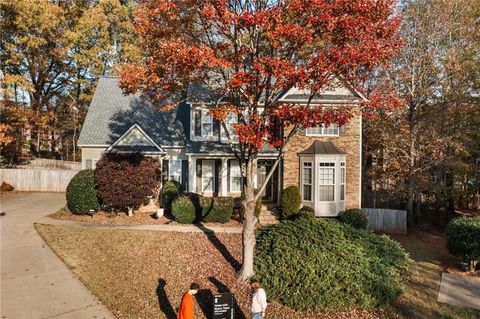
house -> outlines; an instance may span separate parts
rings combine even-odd
[[[240,196],[242,182],[240,168],[227,142],[226,134],[220,123],[207,114],[202,94],[193,94],[172,111],[159,112],[139,95],[124,96],[118,85],[118,78],[104,77],[99,80],[78,141],[82,154],[82,168],[93,168],[104,152],[139,152],[160,158],[164,180],[175,180],[181,183],[186,190],[210,196]],[[265,188],[263,195],[263,201],[279,202],[282,189],[290,185],[299,185],[303,205],[314,207],[317,216],[336,216],[345,209],[360,207],[361,193],[361,115],[340,128],[336,126],[309,128],[295,135],[287,148],[283,159]],[[316,96],[312,103],[339,105],[343,103],[360,103],[363,97],[345,84]],[[265,146],[260,152],[255,183],[259,185],[264,182],[276,156],[276,149]],[[308,93],[293,87],[280,98],[281,102],[307,103]],[[227,130],[235,122],[235,116],[229,116],[226,121]]]

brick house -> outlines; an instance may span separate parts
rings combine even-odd
[[[226,134],[219,122],[209,116],[204,106],[209,100],[201,90],[193,87],[186,100],[172,111],[158,112],[138,95],[124,96],[118,85],[118,79],[113,77],[103,77],[99,81],[86,117],[78,142],[82,152],[82,168],[93,168],[104,152],[138,152],[157,157],[161,160],[163,180],[175,180],[181,183],[186,190],[210,196],[240,196],[242,182],[240,168],[227,142]],[[360,207],[361,191],[361,116],[359,115],[342,127],[332,126],[307,129],[294,136],[286,149],[284,157],[268,183],[262,197],[265,202],[279,202],[282,188],[295,184],[300,187],[303,205],[314,207],[317,216],[336,216],[347,208]],[[361,103],[363,96],[343,84],[316,97],[312,103],[328,104],[333,106],[345,103]],[[259,155],[256,185],[262,184],[277,154],[275,149],[264,145]],[[280,102],[306,103],[307,93],[293,87],[280,98]],[[229,116],[226,121],[228,130],[235,121],[235,116]]]

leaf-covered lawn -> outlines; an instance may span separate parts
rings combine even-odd
[[[203,288],[197,297],[196,318],[210,317],[213,293],[228,291],[234,292],[238,302],[236,318],[250,318],[249,305],[250,293],[247,286],[237,281],[236,272],[240,267],[241,255],[241,235],[233,234],[220,234],[214,235],[179,233],[74,228],[37,224],[37,230],[47,242],[72,270],[75,274],[114,314],[118,318],[175,318],[175,313],[183,293],[193,281],[198,282]],[[426,247],[420,256],[411,255],[415,259],[413,279],[408,285],[407,294],[392,307],[382,310],[345,313],[317,314],[297,313],[278,304],[271,304],[268,310],[268,318],[436,318],[444,316],[451,318],[478,318],[480,313],[444,305],[437,305],[436,300],[441,268],[440,261],[433,260],[435,253],[425,255],[429,251]],[[412,244],[412,248],[428,246],[429,241],[418,241],[418,245]],[[408,241],[410,235],[398,239]]]

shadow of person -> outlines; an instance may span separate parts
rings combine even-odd
[[[214,277],[208,277],[209,281],[216,287],[218,293],[231,293],[231,290],[223,283]],[[238,319],[246,319],[245,315],[238,304],[238,303],[235,297],[234,298],[234,304],[235,318]]]
[[[213,316],[213,296],[212,292],[208,289],[200,289],[195,296],[196,301],[203,313],[206,319],[207,318],[212,318]]]
[[[158,299],[160,309],[164,314],[166,318],[171,319],[175,319],[176,317],[176,313],[173,308],[168,298],[165,287],[166,286],[166,282],[163,278],[159,278],[157,287],[156,291]]]

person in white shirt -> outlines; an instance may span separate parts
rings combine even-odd
[[[267,299],[265,290],[261,287],[259,282],[257,279],[253,279],[250,281],[250,285],[253,291],[252,303],[252,307],[251,309],[253,314],[252,319],[261,319],[265,318],[265,313],[267,306]]]

